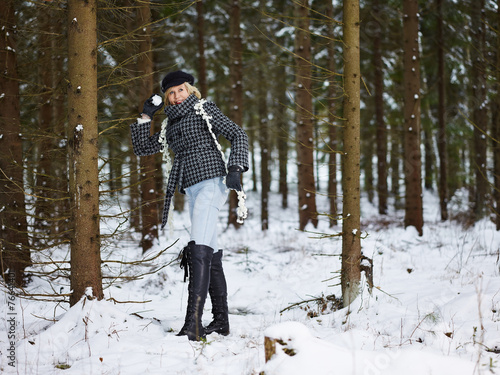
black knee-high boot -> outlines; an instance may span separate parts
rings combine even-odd
[[[209,292],[212,304],[212,308],[213,320],[205,329],[206,334],[209,334],[213,332],[223,335],[228,335],[230,331],[228,315],[227,294],[227,286],[222,264],[222,258],[223,252],[220,250],[214,254],[212,259]]]
[[[188,301],[186,316],[184,325],[177,336],[187,335],[189,340],[198,341],[206,336],[204,328],[202,325],[202,318],[203,310],[209,287],[211,262],[213,255],[213,248],[203,245],[196,245],[194,241],[188,243],[187,254],[187,258],[189,270]]]

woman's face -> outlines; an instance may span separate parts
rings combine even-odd
[[[172,105],[180,104],[181,103],[189,96],[187,88],[186,88],[184,82],[183,84],[169,88],[166,93],[168,101]]]

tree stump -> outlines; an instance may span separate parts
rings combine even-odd
[[[273,338],[266,336],[265,337],[264,341],[265,353],[265,361],[268,362],[276,352],[276,343],[280,344],[283,348],[282,349],[284,353],[290,356],[294,356],[296,353],[294,349],[293,348],[289,348],[287,347],[287,343],[281,339]]]
[[[265,336],[264,340],[265,354],[265,361],[268,362],[276,352],[276,342],[279,340]]]

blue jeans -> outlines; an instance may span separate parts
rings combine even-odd
[[[215,252],[218,251],[217,232],[218,215],[220,210],[226,201],[228,194],[226,190],[226,186],[223,182],[223,176],[202,181],[185,189],[189,202],[189,208],[191,224],[191,240],[200,245],[205,245],[211,247]]]

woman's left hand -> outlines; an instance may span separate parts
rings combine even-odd
[[[235,165],[234,166],[230,166],[228,169],[228,173],[226,177],[226,185],[229,189],[233,189],[237,191],[242,191],[241,180],[241,173],[243,172],[243,168],[239,166]]]

